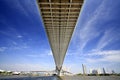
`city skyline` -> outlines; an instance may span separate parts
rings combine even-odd
[[[36,0],[1,0],[0,3],[1,3],[0,8],[0,69],[7,70],[18,70],[25,71],[44,70],[53,70],[55,69],[55,65],[52,53],[42,21],[37,5]],[[70,68],[70,71],[74,73],[81,73],[82,71],[82,64],[85,64],[87,67],[95,69],[98,68],[102,68],[114,70],[115,72],[120,73],[120,26],[120,15],[119,17],[120,11],[119,9],[120,5],[119,6],[120,2],[119,0],[114,1],[112,0],[86,0],[84,1],[84,5],[82,8],[81,13],[77,22],[68,50],[64,61],[63,66],[66,67]]]

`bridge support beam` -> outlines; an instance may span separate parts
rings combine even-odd
[[[56,72],[59,77],[61,72],[62,67],[62,65],[59,69],[56,65]]]

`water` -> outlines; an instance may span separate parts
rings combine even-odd
[[[60,78],[56,76],[49,76],[45,77],[47,76],[43,77],[12,77],[8,76],[10,77],[0,77],[0,80],[120,80],[120,76],[84,76],[86,77],[82,76],[63,76]]]
[[[120,76],[64,76],[60,78],[64,79],[62,80],[120,80]]]
[[[46,76],[48,77],[44,76],[46,77],[1,77],[0,80],[60,80],[55,76]]]

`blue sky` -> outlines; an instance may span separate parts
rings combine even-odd
[[[88,72],[90,68],[96,69],[101,68],[99,69],[105,68],[107,72],[110,72],[111,70],[115,70],[115,72],[120,72],[120,19],[120,15],[119,17],[120,11],[120,1],[118,0],[115,1],[111,0],[85,0],[85,2],[80,15],[77,23],[66,55],[63,66],[64,67],[68,68],[71,72],[76,73],[82,72],[82,64],[86,65]],[[55,66],[54,61],[50,47],[44,28],[35,0],[0,0],[1,5],[0,6],[0,69],[9,70],[27,71],[32,70],[51,70],[55,69]]]

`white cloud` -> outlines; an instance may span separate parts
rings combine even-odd
[[[103,62],[120,62],[120,50],[109,50],[105,51],[98,51],[92,52],[87,54],[86,56],[90,57],[86,59],[88,62],[98,62],[96,63]],[[102,56],[98,58],[95,57],[98,56]]]
[[[19,38],[20,38],[24,37],[21,35],[16,36]]]
[[[48,53],[48,55],[53,56],[51,49]]]
[[[113,29],[109,28],[110,29],[107,29],[102,37],[99,42],[97,46],[97,50],[98,48],[99,50],[103,48],[112,42],[114,42],[118,40],[120,40],[119,36],[120,38],[120,34],[118,33],[116,33],[118,32]]]
[[[104,51],[94,51],[87,54],[91,56],[104,55],[118,55],[119,54],[120,56],[120,50],[108,50]]]
[[[18,44],[14,41],[12,41],[13,45],[17,45]]]
[[[37,53],[32,54],[34,53],[30,54],[26,55],[29,57],[37,58],[42,57],[53,56],[52,52],[50,51],[52,50],[42,50],[42,54],[41,52]]]
[[[21,44],[18,44],[16,43],[16,44],[13,43],[13,44],[11,44],[11,46],[8,47],[9,50],[23,50],[23,49],[26,49],[30,47],[28,45],[23,44],[21,45]],[[13,45],[14,44],[14,45]]]
[[[29,56],[27,57],[37,58],[41,57],[41,55],[31,54],[30,54],[26,56]]]
[[[77,36],[79,39],[80,44],[79,42],[79,47],[82,51],[83,49],[87,44],[89,41],[95,38],[101,34],[102,30],[98,30],[97,28],[99,28],[94,25],[96,24],[98,19],[105,18],[106,17],[106,14],[108,17],[109,13],[109,10],[105,11],[106,9],[104,4],[105,4],[104,0],[99,6],[97,9],[96,7],[96,9],[92,14],[92,15],[88,17],[87,21],[84,23],[82,27],[80,25],[80,29],[77,29],[76,27],[76,33],[74,34],[76,38]],[[99,17],[101,16],[105,16],[105,17]],[[78,40],[77,43],[75,44],[78,44]],[[77,26],[79,26],[78,24]]]
[[[32,21],[30,22],[34,22],[32,18],[28,17],[31,16],[31,14],[34,16],[39,15],[39,14],[36,8],[36,1],[32,0],[33,1],[27,0],[22,1],[16,0],[14,1],[7,1],[6,4],[11,8],[20,12],[20,14],[22,14],[28,18],[30,20]],[[10,5],[11,3],[12,5],[13,6]]]
[[[110,24],[108,29],[107,27],[106,29],[106,25],[105,27],[103,26],[99,26],[95,25],[100,23],[99,22],[100,20],[102,23],[102,19],[104,24],[105,20],[107,22],[109,22],[110,19],[114,17],[111,16],[111,10],[112,12],[111,8],[107,7],[109,8],[106,8],[106,2],[108,1],[102,1],[102,3],[95,9],[96,10],[92,12],[94,13],[87,13],[85,14],[90,14],[89,17],[88,16],[85,22],[85,23],[80,23],[80,19],[78,20],[80,24],[82,24],[82,26],[78,24],[76,30],[74,34],[73,41],[75,47],[77,44],[77,49],[75,53],[81,53],[85,52],[82,50],[87,46],[88,42],[98,37],[100,38],[99,42],[98,43],[96,42],[97,44],[94,45],[96,46],[95,50],[99,51],[108,45],[110,45],[110,44],[119,40],[120,40],[120,35],[118,29],[116,32],[116,27],[113,26],[112,28]],[[101,37],[98,36],[103,36]],[[90,52],[92,51],[91,49]],[[82,17],[82,14],[81,15]]]
[[[7,48],[8,47],[0,47],[0,52],[4,52]]]
[[[105,56],[102,60],[102,61],[115,62],[120,62],[120,53],[116,55],[111,55]]]
[[[19,32],[18,34],[18,30],[14,29],[16,28],[8,27],[9,28],[5,31],[1,30],[0,31],[1,34],[11,38],[17,38],[15,37],[19,38],[22,38],[23,37]],[[13,26],[12,24],[11,26]],[[6,21],[6,23],[7,23],[7,22]]]
[[[47,70],[48,71],[54,68],[51,67],[50,69],[50,66],[47,66],[44,64],[39,65],[41,64],[0,64],[0,69],[14,71],[43,71]]]
[[[14,9],[17,10],[21,11],[23,13],[21,14],[27,15],[28,15],[28,14],[25,9],[20,2],[21,1],[15,0],[17,1],[7,1],[6,3],[9,7]],[[13,6],[10,5],[11,3],[12,5]]]
[[[26,55],[27,57],[36,58],[44,58],[49,56],[50,55],[43,52],[41,53],[30,54]]]

